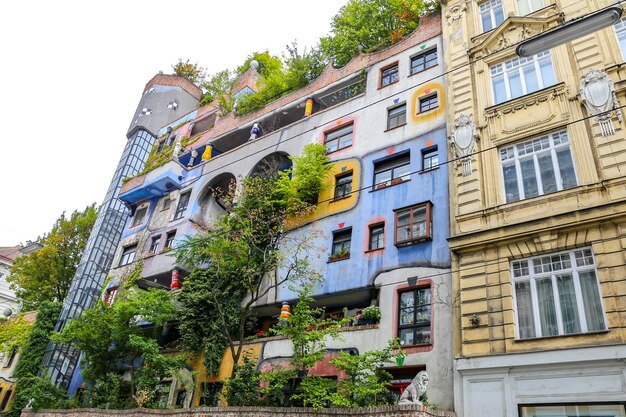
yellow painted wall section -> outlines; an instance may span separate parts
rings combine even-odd
[[[433,121],[445,112],[446,97],[443,85],[439,83],[426,83],[414,92],[411,97],[410,110],[412,120],[415,124]],[[439,105],[436,109],[424,113],[420,113],[420,107],[419,103],[422,98],[430,96],[435,93],[438,95]]]
[[[195,407],[199,406],[200,402],[202,383],[209,382],[222,382],[229,378],[230,378],[233,367],[233,361],[230,349],[227,348],[224,353],[220,367],[219,372],[217,376],[208,376],[203,361],[203,355],[197,355],[190,363],[194,371],[197,371],[196,382],[196,387],[192,404]],[[261,343],[256,343],[252,344],[247,344],[244,346],[242,356],[238,363],[243,364],[243,356],[247,356],[254,361],[258,362],[261,355],[263,344]],[[227,406],[222,397],[221,401],[223,406]]]
[[[1,381],[0,379],[0,403],[3,401],[8,391],[13,389],[13,383],[5,382],[7,381]],[[8,410],[9,410],[14,397],[15,392],[12,392],[8,402],[7,403],[4,409],[0,411],[1,412]]]
[[[359,193],[357,190],[361,187],[360,182],[360,165],[359,160],[354,158],[332,162],[332,168],[326,182],[327,187],[320,193],[318,200],[319,203],[312,212],[308,214],[290,222],[289,228],[296,228],[324,217],[351,209],[355,206],[358,200]],[[333,199],[334,195],[336,177],[345,174],[352,172],[352,188],[353,192],[347,197],[336,200]]]

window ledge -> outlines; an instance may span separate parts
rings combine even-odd
[[[363,252],[366,253],[371,253],[380,252],[384,251],[385,247],[380,247],[382,248],[373,249],[369,249]]]
[[[344,150],[352,147],[352,145],[348,146],[342,148],[339,148],[335,150],[330,152],[326,152],[326,155],[330,155]]]
[[[354,193],[355,192],[351,192],[349,195],[337,198],[334,198],[328,202],[330,204],[344,200],[349,199]]]
[[[385,85],[384,86],[382,85],[378,87],[378,90],[380,90],[395,84],[399,83],[400,80],[398,76],[398,80]]]
[[[391,183],[390,185],[382,186],[381,188],[380,184],[374,188],[375,186],[371,186],[373,187],[373,189],[369,191],[370,193],[382,190],[398,185],[406,183],[410,181],[410,179],[408,179],[395,183]]]
[[[577,337],[589,335],[593,335],[606,334],[610,332],[610,328],[605,330],[595,331],[582,333],[578,333],[566,334],[550,336],[545,336],[529,338],[522,339],[516,338],[514,340],[515,343],[519,343],[536,341],[552,339],[558,338],[569,337]]]
[[[423,237],[419,238],[406,241],[398,242],[394,243],[395,246],[399,248],[407,246],[409,246],[427,241],[432,241],[432,237]]]
[[[418,174],[420,175],[434,171],[439,169],[439,166],[436,166],[431,168],[419,171]]]
[[[415,75],[417,75],[425,72],[431,69],[436,68],[440,65],[437,63],[436,65],[429,67],[419,71],[413,72],[415,73],[410,73],[407,77],[409,78]]]
[[[350,255],[349,254],[345,256],[332,259],[331,260],[330,256],[327,262],[328,263],[332,263],[341,261],[345,260],[350,259]]]
[[[413,348],[426,347],[431,347],[432,345],[432,343],[424,343],[422,344],[403,345],[401,345],[402,350],[403,349]]]
[[[407,124],[406,122],[404,123],[391,128],[387,128],[384,132],[388,132],[399,128],[402,127],[406,126]]]

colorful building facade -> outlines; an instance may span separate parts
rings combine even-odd
[[[306,87],[268,104],[265,108],[245,116],[221,115],[211,105],[201,107],[162,127],[156,136],[155,151],[183,145],[181,152],[166,163],[125,182],[119,196],[131,211],[112,263],[111,279],[104,289],[104,297],[111,301],[124,279],[142,260],[142,277],[139,286],[177,289],[185,285],[186,270],[169,252],[187,235],[198,233],[226,212],[210,191],[271,167],[290,167],[289,155],[299,155],[306,143],[317,142],[325,144],[333,167],[327,190],[320,194],[316,208],[303,224],[290,231],[294,235],[308,236],[321,255],[310,259],[311,266],[324,277],[314,295],[329,315],[355,315],[367,306],[377,305],[383,314],[380,323],[342,329],[343,340],[329,342],[329,356],[340,350],[364,351],[384,348],[390,340],[398,336],[408,356],[402,366],[389,366],[398,393],[421,370],[426,369],[430,375],[429,401],[444,409],[452,409],[452,355],[450,274],[448,173],[445,119],[447,98],[443,74],[443,50],[440,15],[424,18],[419,29],[406,39],[378,53],[358,56],[340,70],[330,67]],[[187,384],[172,380],[165,403],[170,406],[213,404],[219,396],[202,396],[209,391],[218,392],[233,366],[230,354],[226,351],[219,375],[205,375],[199,357],[190,367],[198,370],[192,394]],[[288,339],[268,338],[246,342],[261,370],[292,355]],[[266,296],[257,306],[261,324],[278,317],[283,302],[294,303],[297,295],[284,286]],[[334,376],[327,365],[314,370],[318,375]]]
[[[610,5],[608,1],[593,2],[533,0],[494,0],[485,2],[449,1],[442,5],[448,96],[448,136],[459,167],[450,170],[452,283],[454,298],[460,301],[454,308],[455,410],[460,416],[533,416],[598,415],[623,416],[626,397],[624,328],[626,199],[626,145],[620,109],[626,102],[624,83],[624,21],[530,57],[519,57],[514,53],[518,43],[534,35]],[[588,100],[590,94],[605,99],[605,114]],[[591,91],[600,86],[603,93]]]

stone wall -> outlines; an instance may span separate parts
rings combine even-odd
[[[83,417],[87,416],[92,417],[158,417],[162,416],[183,417],[336,417],[340,416],[353,417],[457,417],[453,411],[433,410],[417,405],[406,405],[404,406],[394,406],[353,409],[331,409],[295,408],[259,407],[233,407],[221,408],[207,407],[203,408],[159,410],[147,409],[119,410],[85,409],[63,410],[54,410],[24,411],[21,417]]]

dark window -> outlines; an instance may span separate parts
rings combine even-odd
[[[380,84],[382,88],[390,84],[397,82],[399,77],[398,70],[398,64],[396,63],[389,67],[381,70],[381,80]]]
[[[122,254],[119,265],[120,266],[126,265],[132,263],[134,260],[137,247],[137,245],[132,245],[124,248]]]
[[[160,238],[160,235],[152,238],[149,250],[150,253],[157,253],[159,247],[161,236]]]
[[[388,109],[387,125],[387,129],[390,129],[406,124],[406,104],[401,104],[401,105]]]
[[[7,405],[12,393],[12,391],[11,389],[7,391],[0,405],[0,411],[4,411]]]
[[[183,217],[188,205],[190,197],[190,192],[186,192],[188,193],[181,194],[176,210],[174,218],[174,220],[179,219]]]
[[[352,145],[353,126],[354,125],[350,124],[340,128],[331,132],[325,134],[325,143],[328,154],[329,153],[348,147]]]
[[[161,152],[165,145],[165,140],[163,140],[158,143],[156,154],[157,153]]]
[[[426,112],[435,108],[439,107],[438,99],[438,95],[434,94],[420,99],[419,103],[420,113]]]
[[[164,198],[163,203],[162,211],[167,210],[169,209],[171,205],[171,201],[172,201],[169,197]]]
[[[134,227],[139,225],[143,223],[145,217],[147,212],[148,207],[146,207],[136,210],[133,220],[130,227]]]
[[[369,250],[375,250],[384,248],[384,223],[373,225],[369,225]]]
[[[174,240],[176,235],[176,231],[172,231],[167,233],[165,243],[164,248],[171,248],[173,245]]]
[[[200,406],[206,406],[215,407],[220,405],[220,400],[223,384],[219,382],[211,383],[212,382],[201,383],[201,389]]]
[[[423,150],[422,153],[422,170],[428,170],[434,168],[438,166],[438,150],[437,145]]]
[[[431,343],[431,294],[430,287],[425,287],[402,292],[399,295],[398,335],[401,345],[406,346],[425,344]]]
[[[345,197],[349,197],[352,191],[352,178],[353,180],[352,172],[336,177],[336,181],[334,195],[334,199],[340,199]]]
[[[437,65],[437,49],[433,49],[415,56],[411,60],[411,73],[413,74],[424,70]]]
[[[17,349],[15,348],[13,349],[12,349],[8,358],[5,363],[4,368],[10,368],[17,354]]]
[[[395,244],[399,246],[407,245],[432,238],[431,203],[427,203],[395,211],[395,222],[396,226],[395,235]]]
[[[405,152],[399,155],[379,161],[374,163],[374,189],[378,189],[410,179],[410,152]]]
[[[332,244],[331,257],[343,257],[349,255],[350,251],[351,239],[351,229],[346,229],[348,230],[344,230],[333,232],[333,240]]]

